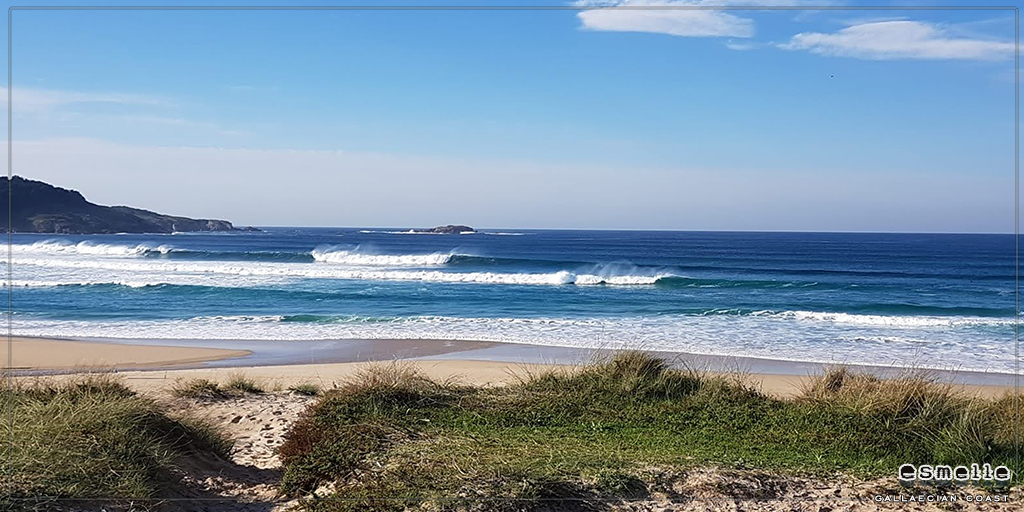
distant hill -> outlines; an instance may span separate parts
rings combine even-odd
[[[160,233],[214,231],[260,231],[254,228],[236,228],[228,221],[171,216],[125,206],[103,206],[89,202],[79,192],[54,186],[46,183],[15,176],[10,180],[0,178],[0,215],[6,216],[9,206],[11,215],[10,227],[13,232],[70,234],[137,233]],[[4,232],[8,226],[0,226]]]

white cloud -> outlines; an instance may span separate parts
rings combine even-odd
[[[713,7],[740,6],[752,7],[769,6],[832,5],[834,0],[579,0],[573,5],[588,8],[577,15],[586,29],[602,31],[641,32],[656,33],[687,37],[737,37],[748,38],[754,35],[755,25],[753,20],[737,15],[737,11],[718,10]],[[738,49],[751,49],[732,44]]]
[[[754,33],[754,24],[752,20],[719,10],[678,9],[687,6],[711,5],[707,2],[663,0],[625,0],[613,3],[600,3],[585,0],[576,4],[583,7],[600,6],[605,8],[584,10],[577,14],[585,29],[600,31],[638,32],[656,33],[688,37],[752,37]],[[673,7],[677,9],[630,9],[638,7]]]
[[[821,33],[811,32],[796,34],[790,41],[778,46],[791,50],[804,50],[818,54],[876,60],[917,59],[948,60],[952,59],[969,60],[995,60],[1013,58],[1015,50],[1015,43],[987,39],[956,37],[940,26],[916,21],[883,21],[854,25],[832,33]]]
[[[168,130],[204,137],[218,135],[236,138],[250,133],[213,122],[188,118],[178,115],[178,103],[172,99],[142,94],[111,92],[86,92],[26,87],[14,87],[12,102],[13,110],[19,120],[20,131],[34,137],[64,135],[93,136],[99,133],[118,133],[122,135],[136,135],[161,130],[166,134]],[[0,99],[0,111],[6,111],[6,102]],[[6,96],[7,87],[0,87],[0,94]],[[89,105],[98,105],[105,108],[80,108]]]
[[[106,92],[98,93],[34,88],[14,87],[12,97],[12,107],[16,112],[37,111],[43,111],[67,105],[93,103],[101,103],[148,106],[164,106],[172,104],[169,100],[146,95]],[[8,92],[7,87],[0,87],[0,94],[6,97]]]

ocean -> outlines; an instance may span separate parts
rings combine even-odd
[[[816,362],[891,365],[1007,372],[1014,369],[1015,256],[1014,235],[520,230],[492,230],[460,235],[417,234],[397,229],[323,228],[265,228],[263,233],[202,233],[68,236],[14,234],[12,248],[12,331],[17,335],[93,338],[258,340],[379,339],[463,339],[573,347],[632,348]]]

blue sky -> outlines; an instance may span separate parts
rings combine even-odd
[[[490,227],[669,229],[1004,232],[1013,230],[1013,11],[648,11],[607,9],[580,11],[15,11],[14,16],[14,173],[78,189],[96,202],[126,204],[178,214],[227,218],[241,224],[274,225],[417,226],[455,222]]]

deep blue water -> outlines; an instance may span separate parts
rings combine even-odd
[[[991,235],[498,230],[466,235],[409,234],[387,229],[267,228],[265,233],[73,236],[15,235],[12,248],[14,331],[21,334],[91,337],[221,339],[457,338],[571,346],[617,346],[814,361],[912,365],[1005,371],[1013,368],[1014,326],[1014,236]]]

